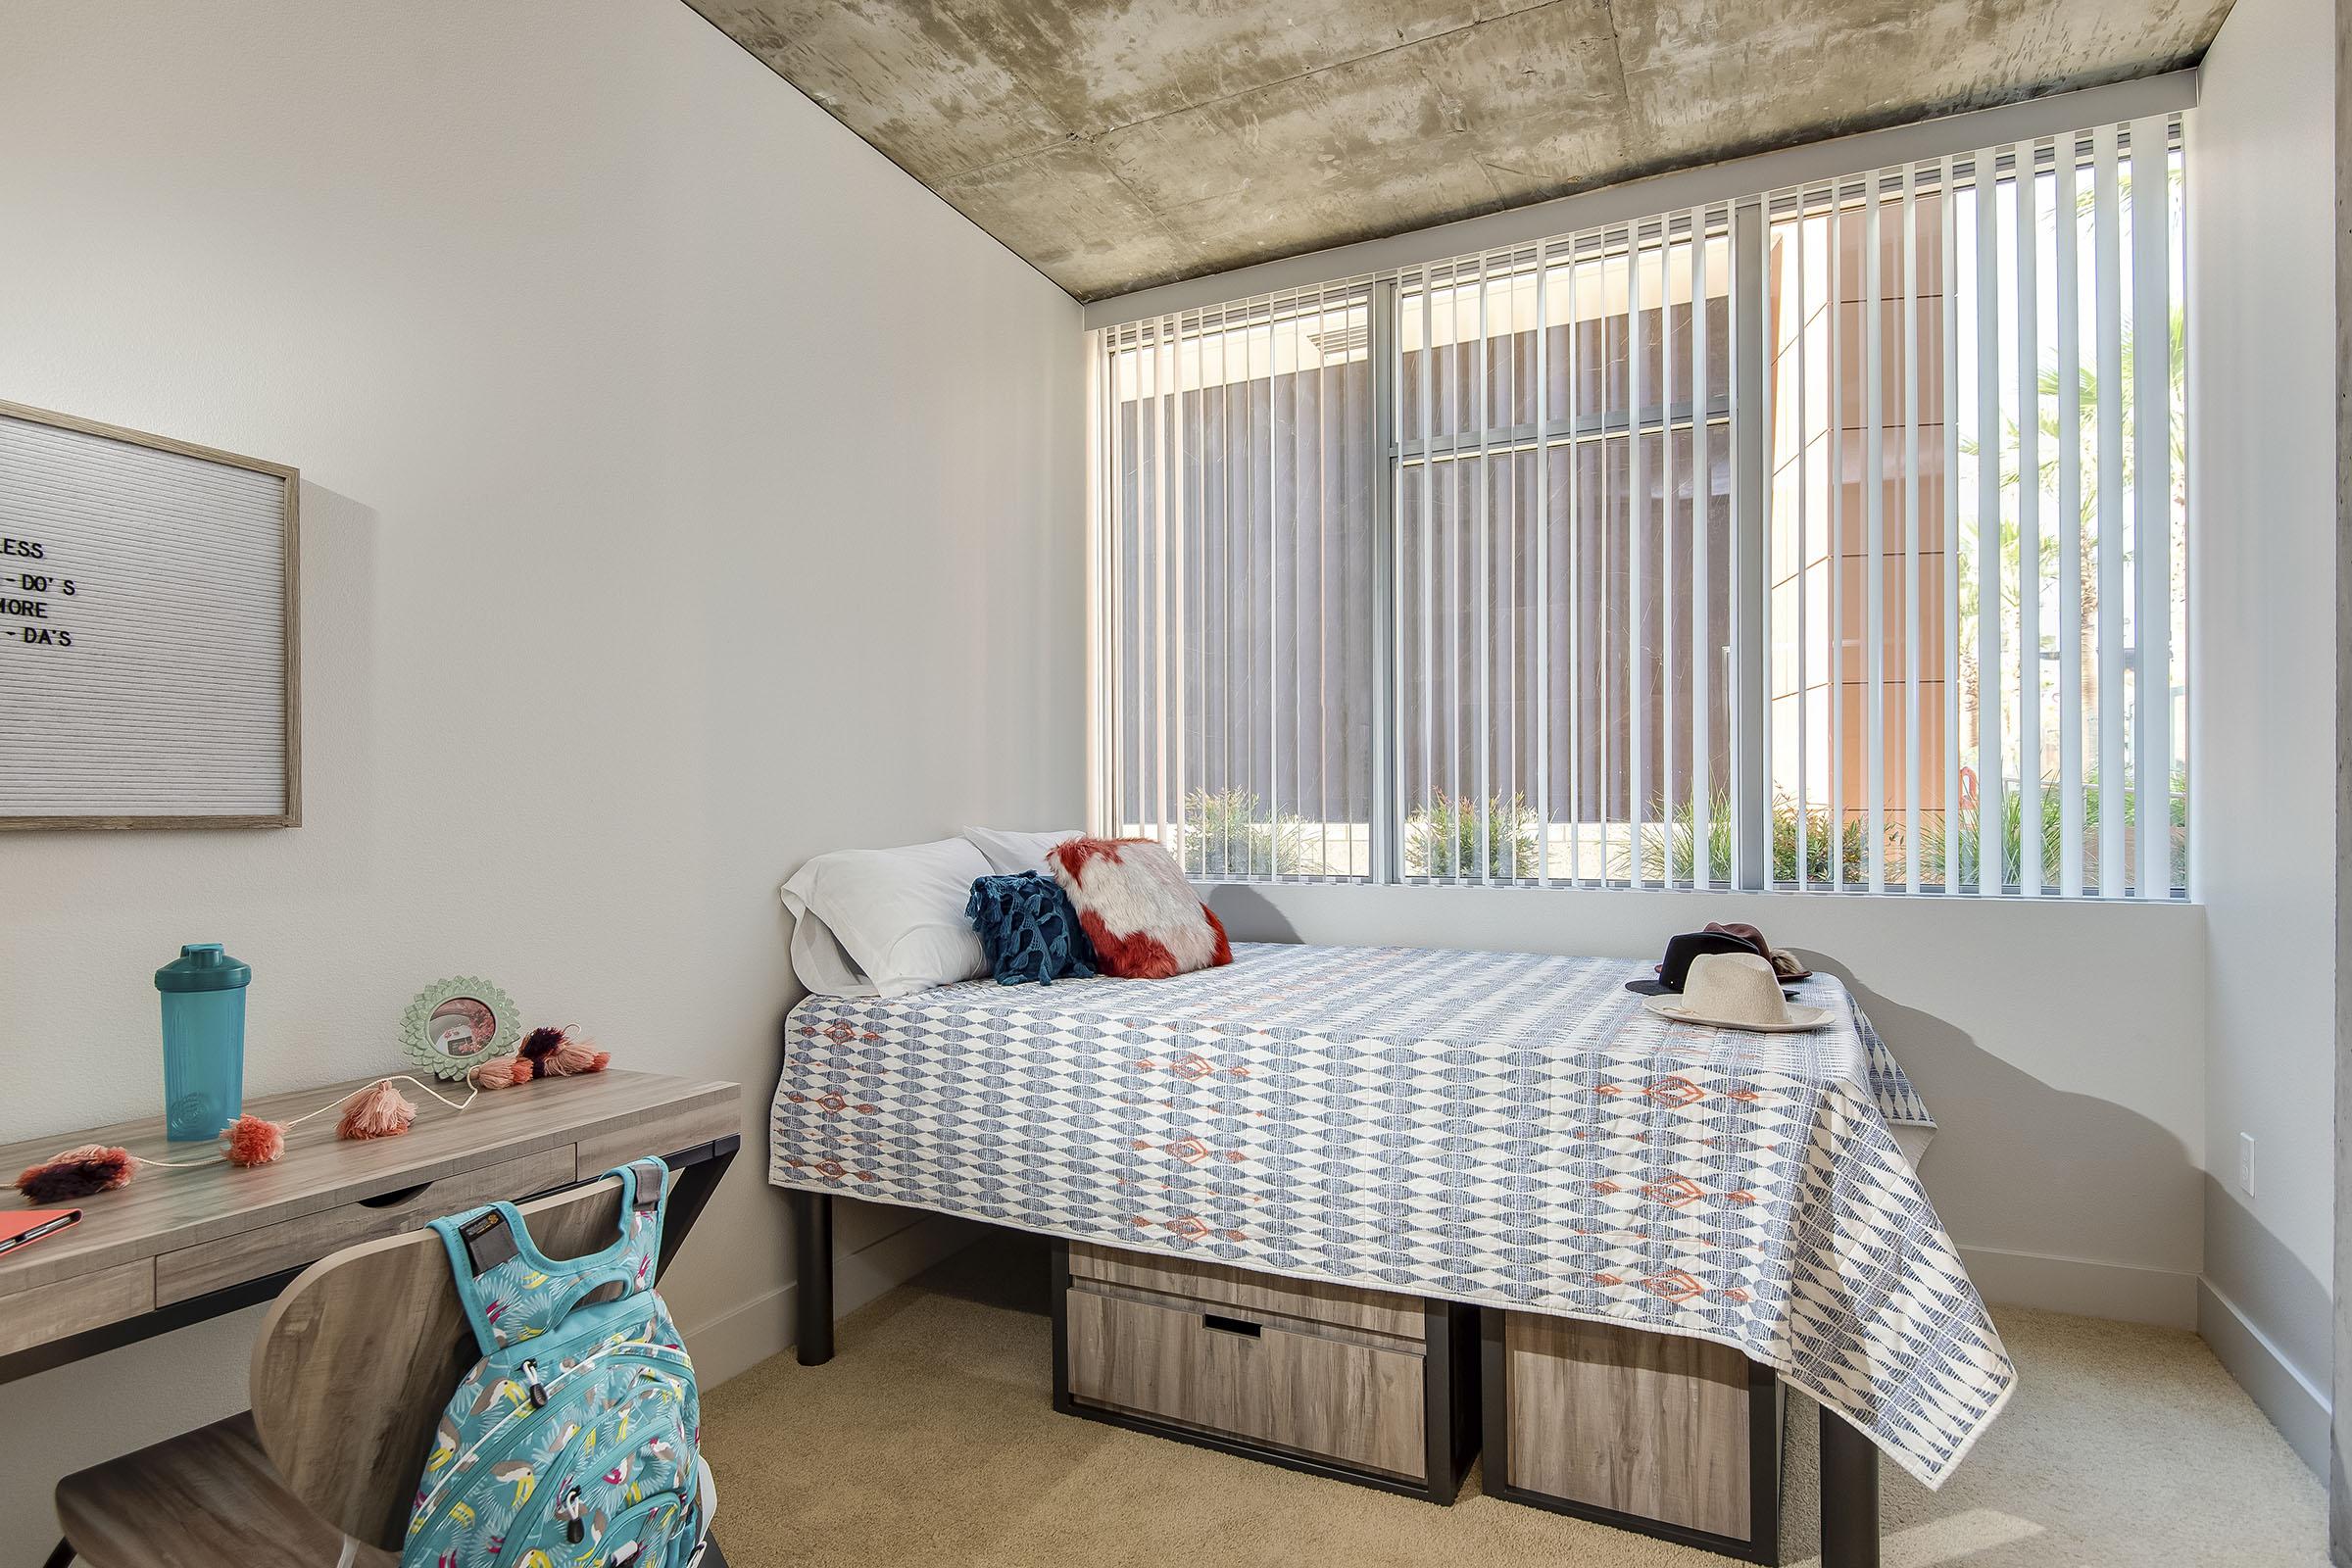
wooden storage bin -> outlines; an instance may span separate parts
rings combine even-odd
[[[1203,1262],[1140,1255],[1073,1243],[1054,1248],[1054,1403],[1065,1412],[1443,1502],[1451,1501],[1477,1444],[1476,1309],[1390,1293],[1286,1279]]]
[[[1782,1406],[1778,1378],[1736,1349],[1706,1341],[1545,1315],[1491,1309],[1484,1313],[1485,1491],[1488,1494],[1567,1513],[1764,1564],[1778,1564]]]

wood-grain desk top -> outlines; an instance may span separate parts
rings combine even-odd
[[[0,1255],[0,1342],[23,1338],[6,1332],[10,1309],[39,1300],[22,1293],[62,1291],[102,1276],[118,1281],[118,1301],[163,1256],[491,1167],[568,1181],[645,1154],[673,1152],[740,1131],[740,1088],[734,1084],[616,1070],[579,1077],[545,1079],[480,1095],[461,1113],[403,1084],[418,1114],[406,1134],[365,1142],[335,1138],[336,1115],[320,1115],[291,1130],[282,1159],[263,1167],[237,1168],[218,1159],[189,1170],[141,1165],[128,1187],[88,1198],[37,1206],[81,1208],[82,1220],[67,1231]],[[84,1131],[56,1134],[0,1147],[0,1180],[76,1145],[112,1145],[154,1159],[194,1160],[218,1150],[217,1143],[169,1143],[161,1115]],[[372,1077],[248,1100],[246,1111],[282,1122],[375,1081]],[[415,1201],[430,1205],[421,1218],[484,1200],[476,1195],[435,1205],[429,1189]],[[0,1210],[35,1206],[10,1187],[0,1190]],[[258,1247],[256,1274],[275,1255]],[[382,1211],[358,1208],[355,1221]],[[463,1098],[461,1084],[444,1090]]]

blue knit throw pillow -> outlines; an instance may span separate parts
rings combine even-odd
[[[965,914],[978,936],[998,983],[1006,985],[1031,981],[1048,984],[1054,978],[1094,976],[1095,956],[1066,893],[1054,880],[1035,872],[980,877],[973,881]]]

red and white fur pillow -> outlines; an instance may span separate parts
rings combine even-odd
[[[1174,858],[1157,842],[1147,839],[1077,838],[1054,846],[1047,855],[1047,864],[1071,901],[1103,973],[1126,978],[1164,978],[1233,961],[1225,929],[1189,885]]]

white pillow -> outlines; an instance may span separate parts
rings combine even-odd
[[[987,973],[983,948],[964,915],[973,880],[991,874],[987,859],[974,845],[958,837],[922,845],[895,849],[839,851],[811,858],[782,887],[783,902],[798,922],[810,913],[820,920],[871,988],[848,994],[895,997]],[[802,972],[802,982],[814,988],[816,979],[841,980],[823,962],[820,944],[811,936],[815,974]],[[796,969],[801,956],[800,932],[795,930]]]
[[[805,988],[813,994],[838,997],[862,997],[876,995],[876,986],[858,969],[828,925],[814,913],[804,906],[795,913],[795,927],[790,949],[792,965]],[[794,896],[787,890],[785,902],[791,906]]]
[[[1025,871],[1048,873],[1045,857],[1052,847],[1085,835],[1077,829],[1054,832],[1032,832],[966,827],[961,830],[962,837],[982,851],[996,874],[1010,875]]]

